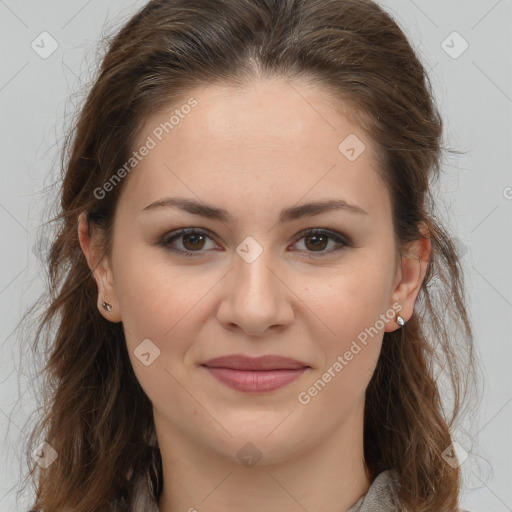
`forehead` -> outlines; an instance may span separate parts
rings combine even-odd
[[[222,202],[236,197],[242,199],[247,207],[261,208],[258,198],[267,198],[267,203],[278,203],[298,201],[305,195],[342,193],[344,199],[360,202],[362,207],[370,209],[377,196],[384,194],[379,172],[375,148],[367,133],[355,121],[350,105],[337,102],[326,91],[304,83],[276,79],[256,81],[240,88],[217,84],[194,88],[179,101],[146,119],[135,144],[135,150],[146,145],[151,147],[130,174],[126,187],[132,203],[137,203],[141,208],[164,195],[164,190],[172,195],[178,190],[198,199],[215,193]]]
[[[174,140],[203,146],[211,140],[213,144],[225,143],[247,148],[260,142],[274,142],[276,146],[299,150],[308,142],[308,146],[321,141],[334,144],[347,131],[358,132],[362,138],[367,138],[355,120],[355,111],[349,103],[337,100],[327,91],[304,81],[294,82],[284,78],[262,79],[247,83],[244,87],[237,87],[226,84],[211,84],[195,88],[171,105],[146,119],[138,142],[142,142],[146,134],[152,134],[160,141],[172,133]],[[326,132],[332,136],[325,140]]]

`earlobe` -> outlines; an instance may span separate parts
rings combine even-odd
[[[98,291],[98,308],[101,314],[108,320],[112,322],[117,322],[121,321],[119,305],[117,299],[111,267],[108,257],[104,255],[99,263],[93,270],[93,275],[97,283]]]
[[[102,253],[102,248],[95,238],[93,233],[91,234],[88,224],[86,215],[84,212],[80,214],[78,222],[78,236],[80,245],[96,283],[98,292],[97,305],[100,312],[106,319],[113,322],[117,322],[121,321],[119,306],[115,290],[113,276],[110,262],[108,257]]]

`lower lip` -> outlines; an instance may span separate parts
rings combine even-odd
[[[214,377],[224,384],[233,389],[248,393],[259,393],[270,392],[279,389],[296,380],[308,368],[274,370],[260,371],[250,371],[221,368],[205,367]]]

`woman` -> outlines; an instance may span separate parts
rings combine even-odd
[[[63,180],[58,232],[50,256],[52,302],[40,330],[58,324],[46,337],[50,352],[45,413],[31,439],[46,439],[35,452],[36,511],[96,511],[119,510],[171,512],[189,510],[457,511],[461,474],[450,431],[462,408],[461,360],[469,377],[473,368],[472,335],[466,309],[462,270],[453,242],[436,217],[429,187],[440,169],[442,125],[425,71],[400,28],[377,4],[364,0],[190,0],[152,0],[114,36],[72,134]],[[445,418],[434,365],[444,365],[455,397],[452,418]]]

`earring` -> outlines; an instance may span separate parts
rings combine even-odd
[[[397,315],[396,318],[397,323],[402,327],[406,324],[405,320],[399,315]]]
[[[109,312],[112,311],[112,305],[104,301],[102,303],[102,307],[107,311]]]

